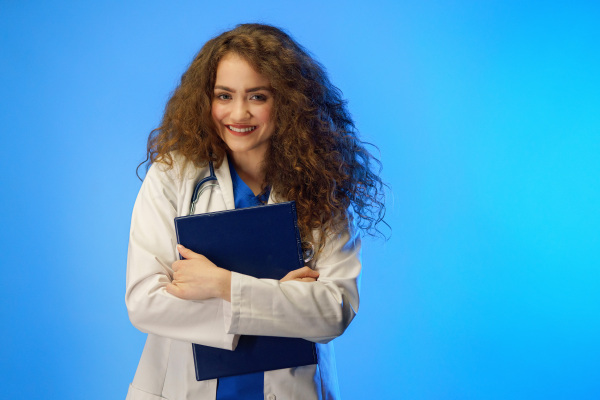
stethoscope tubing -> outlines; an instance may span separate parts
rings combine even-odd
[[[210,172],[209,176],[204,178],[197,183],[193,192],[189,215],[193,215],[195,211],[195,207],[198,200],[204,191],[208,188],[213,187],[219,187],[218,181],[215,175],[212,161],[209,161],[209,170]],[[217,183],[212,183],[208,185],[203,184],[213,181]]]

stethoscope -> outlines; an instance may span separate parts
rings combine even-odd
[[[215,175],[212,161],[209,161],[209,176],[202,179],[196,184],[192,197],[189,215],[194,215],[195,207],[198,200],[204,191],[212,187],[219,187],[218,181]],[[303,241],[302,244],[302,250],[304,262],[307,263],[313,259],[314,255],[314,246],[311,242]]]
[[[209,169],[210,173],[209,176],[204,178],[197,183],[193,192],[189,215],[193,215],[194,213],[196,204],[199,198],[206,189],[213,187],[219,187],[218,181],[214,173],[214,169],[212,161],[209,161]],[[204,184],[209,183],[208,186]]]

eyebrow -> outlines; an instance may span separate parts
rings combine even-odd
[[[271,88],[266,86],[260,86],[258,87],[250,88],[245,91],[247,93],[259,91],[263,90],[267,91],[271,91]],[[226,91],[234,93],[236,91],[228,87],[220,85],[216,85],[214,88],[215,90],[217,89]]]

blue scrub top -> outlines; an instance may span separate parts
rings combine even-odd
[[[222,378],[218,379],[217,393],[216,400],[264,400],[264,372],[254,373]],[[232,181],[235,207],[236,209],[241,208],[250,207],[267,204],[270,191],[269,188],[263,196],[255,196],[251,190],[236,172],[231,160],[229,160],[229,167]]]

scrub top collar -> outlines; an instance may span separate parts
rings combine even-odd
[[[228,164],[230,172],[233,189],[235,205],[235,209],[263,205],[267,203],[270,195],[271,188],[269,187],[262,193],[256,196],[244,181],[240,177],[237,173],[230,157],[228,160]]]

